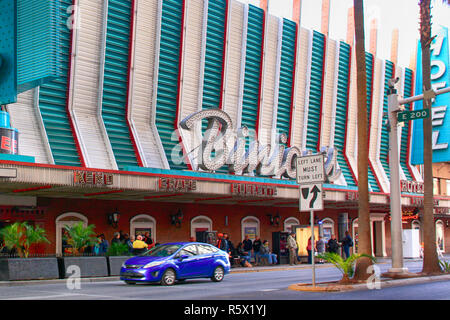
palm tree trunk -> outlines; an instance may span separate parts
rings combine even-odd
[[[432,118],[431,115],[423,120],[423,135],[424,151],[423,155],[424,165],[424,202],[423,223],[424,253],[422,273],[429,274],[438,273],[441,271],[437,255],[435,227],[433,212],[433,183],[432,160]],[[420,35],[422,59],[422,73],[424,92],[431,89],[431,67],[430,54],[431,32],[431,8],[430,4],[431,0],[420,0]],[[431,110],[431,103],[430,99],[424,99],[422,108]]]
[[[358,137],[358,189],[359,197],[358,220],[358,253],[363,253],[371,255],[370,216],[368,182],[368,151],[367,144],[368,138],[367,99],[366,76],[364,22],[364,17],[363,0],[354,0],[355,38],[355,50],[357,73],[357,105]],[[371,276],[367,272],[368,268],[372,263],[371,259],[363,258],[356,264],[354,280],[366,280]]]

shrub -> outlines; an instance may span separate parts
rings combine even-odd
[[[30,248],[32,244],[43,242],[50,243],[45,234],[45,230],[37,226],[28,225],[27,222],[17,222],[3,228],[0,232],[0,236],[3,240],[5,246],[11,249],[16,248],[20,257],[29,258]]]
[[[67,232],[66,240],[68,245],[72,246],[73,254],[76,255],[82,253],[86,247],[94,245],[97,241],[94,230],[95,226],[92,224],[85,227],[81,221],[71,226],[66,225],[64,228]]]
[[[364,257],[371,259],[374,263],[376,261],[375,257],[365,254],[352,254],[351,256],[344,260],[340,255],[336,253],[327,252],[319,255],[318,254],[318,258],[325,260],[331,263],[339,269],[342,272],[343,276],[340,283],[349,283],[354,274],[354,265],[357,260]]]

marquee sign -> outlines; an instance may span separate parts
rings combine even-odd
[[[277,188],[274,186],[266,185],[244,184],[237,183],[233,183],[232,185],[231,183],[231,195],[248,196],[269,197],[276,196],[277,194]]]
[[[196,181],[194,180],[185,179],[169,178],[160,178],[158,182],[158,184],[159,190],[167,192],[182,192],[195,191],[197,188]]]
[[[268,136],[275,137],[272,143],[264,144],[256,139],[247,144],[247,140],[250,135],[248,128],[244,126],[235,130],[230,116],[225,112],[219,109],[208,109],[191,114],[180,122],[180,127],[186,130],[193,130],[200,127],[203,119],[208,120],[208,127],[202,136],[201,143],[191,152],[196,152],[197,170],[212,172],[216,171],[226,165],[230,173],[241,175],[245,174],[252,175],[296,179],[296,159],[311,152],[305,151],[301,152],[299,148],[295,146],[286,147],[287,138],[286,133],[270,132]],[[326,181],[330,183],[337,180],[341,174],[341,170],[337,168],[336,154],[334,148],[323,148],[322,153],[325,157],[325,167]]]
[[[113,174],[109,173],[100,172],[86,171],[75,170],[73,173],[73,180],[75,185],[112,185],[113,183]]]
[[[446,162],[450,161],[450,113],[448,110],[450,98],[450,93],[444,93],[436,96],[432,105],[431,115],[432,119],[432,138],[433,162]],[[431,81],[433,90],[438,90],[448,87],[450,82],[448,28],[441,26],[437,26],[437,30],[433,30],[433,34],[436,36],[430,46],[431,54]],[[411,163],[415,165],[419,164],[423,164],[423,121],[419,120],[414,123],[412,140],[413,146],[411,156]],[[422,62],[420,40],[419,42],[417,56],[417,61],[416,94],[421,94],[423,90],[422,73]],[[414,110],[423,110],[423,101],[420,100],[415,103]]]

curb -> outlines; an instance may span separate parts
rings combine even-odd
[[[450,281],[450,275],[446,275],[432,276],[420,276],[412,278],[402,279],[385,280],[381,280],[380,285],[378,288],[374,286],[373,288],[369,288],[367,283],[356,284],[346,285],[332,284],[325,286],[320,286],[321,282],[317,284],[316,287],[312,287],[310,283],[303,283],[293,284],[288,287],[288,290],[296,291],[311,292],[345,292],[363,290],[371,290],[378,289],[376,290],[398,286],[414,284],[418,284],[441,281]]]

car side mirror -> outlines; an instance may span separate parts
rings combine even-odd
[[[187,255],[182,255],[180,256],[179,257],[180,262],[181,261],[190,257]]]

